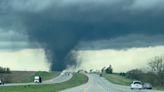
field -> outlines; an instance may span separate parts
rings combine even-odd
[[[43,79],[44,80],[50,79],[59,75],[59,72],[41,72],[27,71],[12,71],[11,73],[7,74],[0,74],[0,77],[5,77],[6,81],[6,82],[11,83],[20,83],[29,82],[33,82],[33,79],[35,75],[40,75]]]
[[[78,74],[76,73],[69,81],[57,84],[41,85],[34,85],[22,86],[6,87],[0,87],[0,92],[57,92],[61,90],[73,87],[86,83],[88,81],[88,77],[82,74]]]

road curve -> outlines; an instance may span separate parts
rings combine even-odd
[[[110,83],[110,82],[103,78],[98,76],[99,75],[91,74],[86,75],[90,78],[89,79],[88,83],[85,84],[77,87],[61,91],[62,92],[164,92],[164,91],[148,90],[131,90],[130,87],[126,86],[123,86]]]
[[[60,74],[60,75],[52,79],[44,81],[41,83],[10,83],[2,85],[0,85],[0,87],[3,86],[16,86],[29,85],[37,85],[50,84],[61,83],[67,81],[71,79],[73,75],[71,74],[63,73],[65,74]]]

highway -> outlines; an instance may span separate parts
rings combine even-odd
[[[88,75],[89,79],[88,83],[85,84],[74,88],[68,89],[61,91],[62,92],[162,92],[164,91],[149,90],[131,90],[130,87],[126,86],[116,85],[111,83],[102,77],[97,76],[99,75],[93,74],[88,74],[87,77]]]
[[[73,75],[71,74],[60,74],[60,75],[52,79],[44,81],[41,83],[10,83],[2,85],[0,85],[1,86],[15,86],[28,85],[37,85],[50,84],[61,83],[67,81],[71,79]]]

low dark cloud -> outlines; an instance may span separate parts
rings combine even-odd
[[[25,49],[37,48],[41,47],[35,42],[30,42],[28,38],[28,36],[23,33],[19,31],[10,30],[0,29],[0,50],[11,51],[11,50],[14,51]]]
[[[163,42],[164,36],[164,35],[151,35],[135,34],[130,34],[121,36],[115,38],[107,39],[92,41],[82,41],[77,45],[77,49],[82,50],[93,50],[108,49],[112,49],[119,50],[126,49],[124,50],[131,48],[135,48],[150,47],[160,46],[164,45],[164,40]]]
[[[0,27],[4,29],[12,29],[23,32],[24,34],[28,35],[30,42],[38,42],[43,49],[47,52],[47,57],[52,63],[52,70],[61,70],[65,69],[68,65],[76,63],[66,62],[69,61],[65,59],[72,49],[77,48],[77,44],[81,41],[89,41],[105,39],[110,39],[130,34],[134,34],[155,35],[164,34],[164,28],[163,26],[164,22],[163,13],[164,9],[162,5],[163,1],[159,0],[153,1],[143,0],[145,1],[137,0],[104,0],[100,1],[94,0],[58,0],[54,1],[54,0],[43,1],[35,0],[37,1],[31,0],[11,0],[13,1],[2,0],[0,3],[1,6],[0,9],[3,12],[0,12]],[[139,43],[134,45],[140,45]]]

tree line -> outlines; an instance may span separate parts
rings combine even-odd
[[[8,75],[11,73],[10,68],[6,67],[0,67],[0,80],[6,83],[10,82],[11,77]]]
[[[164,86],[164,58],[162,57],[157,56],[150,60],[148,64],[149,68],[145,71],[138,69],[134,69],[129,71],[123,75],[123,73],[121,74],[120,72],[120,75],[125,76],[131,79],[140,80],[144,82],[148,82],[154,85],[155,86]]]
[[[143,82],[147,82],[150,83],[155,86],[164,86],[164,57],[158,56],[155,57],[150,60],[149,61],[147,65],[148,65],[148,68],[145,70],[137,69],[133,69],[127,72],[122,72],[118,74],[120,75],[126,77],[133,80],[139,80]],[[113,72],[112,64],[111,66],[110,64],[107,68],[105,67],[101,69],[102,74],[103,73],[112,74]]]
[[[0,73],[10,73],[10,68],[6,67],[7,68],[1,67],[0,68]]]

